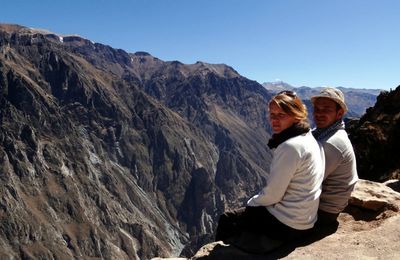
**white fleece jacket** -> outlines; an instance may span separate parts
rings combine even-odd
[[[295,229],[302,230],[312,228],[317,219],[317,214],[321,189],[321,184],[323,180],[325,163],[323,150],[309,131],[309,132],[289,139],[279,145],[274,151],[269,175],[267,179],[267,186],[262,189],[259,193],[251,198],[247,203],[248,206],[266,206],[267,210],[280,221],[286,225]]]

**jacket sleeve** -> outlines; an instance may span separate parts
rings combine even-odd
[[[324,180],[333,172],[338,168],[342,159],[342,155],[340,151],[333,145],[329,143],[325,143],[324,145],[325,159],[325,169]]]
[[[256,195],[251,198],[247,203],[248,206],[265,206],[272,205],[280,201],[283,197],[285,193],[294,174],[299,166],[300,158],[300,153],[292,146],[284,143],[276,148],[270,170],[270,173],[267,180],[267,185]]]

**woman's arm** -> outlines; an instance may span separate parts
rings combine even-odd
[[[267,180],[267,185],[256,195],[251,198],[247,203],[248,206],[265,206],[272,205],[280,201],[283,197],[295,172],[297,170],[300,159],[300,154],[298,150],[296,150],[294,146],[284,143],[276,148],[270,170],[270,173]]]

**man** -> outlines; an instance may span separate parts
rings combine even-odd
[[[314,108],[313,114],[316,127],[313,131],[313,135],[322,145],[324,149],[326,166],[320,201],[318,216],[319,219],[318,224],[323,226],[331,224],[337,226],[337,217],[342,210],[347,206],[350,195],[354,188],[354,186],[358,179],[356,167],[356,162],[353,148],[346,132],[343,117],[347,110],[343,93],[339,90],[335,88],[325,88],[317,95],[310,98]]]

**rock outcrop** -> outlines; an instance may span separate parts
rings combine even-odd
[[[378,181],[384,181],[390,179],[400,179],[400,153],[397,151],[400,146],[400,86],[394,90],[381,93],[378,97],[375,106],[368,109],[365,115],[357,122],[352,124],[349,131],[351,141],[354,147],[357,161],[358,173],[361,178]]]

